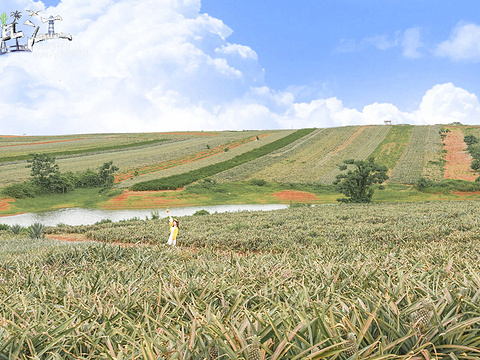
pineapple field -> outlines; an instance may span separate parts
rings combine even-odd
[[[15,235],[10,230],[0,230],[0,358],[11,359],[272,359],[480,359],[480,239],[477,201],[352,205],[323,205],[312,207],[293,207],[280,211],[200,215],[181,218],[177,248],[167,247],[168,219],[139,220],[74,227],[63,225],[45,229],[47,238],[33,239],[21,232]],[[68,236],[81,241],[57,241]]]
[[[476,175],[469,167],[468,159],[461,171],[457,171],[447,160],[465,157],[465,147],[452,147],[444,144],[456,133],[458,141],[462,142],[463,136],[479,134],[480,128],[469,126],[445,126],[378,125],[374,126],[350,126],[334,128],[315,129],[294,140],[248,161],[222,171],[212,176],[218,181],[226,182],[255,179],[286,183],[312,183],[331,184],[338,173],[337,165],[348,159],[363,160],[373,156],[378,163],[387,166],[390,176],[389,182],[395,184],[413,184],[421,177],[437,181],[447,178],[452,179],[474,179]],[[119,168],[116,178],[116,187],[126,189],[139,183],[181,174],[215,165],[288,137],[294,130],[250,131],[121,134],[93,134],[89,135],[0,137],[0,186],[26,180],[30,176],[26,161],[34,153],[51,155],[55,157],[62,172],[88,168],[95,169],[107,161],[113,161]],[[441,133],[445,129],[453,129],[444,140]]]

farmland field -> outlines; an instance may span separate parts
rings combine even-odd
[[[440,163],[442,159],[439,146],[440,142],[440,136],[439,132],[441,127],[437,125],[435,126],[416,126],[414,127],[408,144],[404,152],[398,161],[391,174],[390,181],[394,183],[414,184],[420,177],[428,175],[424,169],[427,163],[435,162]],[[438,171],[429,175],[436,180],[440,180]]]
[[[16,359],[212,359],[211,354],[218,352],[218,359],[250,359],[257,350],[263,359],[480,359],[480,257],[478,201],[412,204],[356,205],[326,205],[269,212],[248,212],[185,217],[180,220],[179,246],[173,249],[165,245],[168,229],[166,220],[142,220],[85,227],[57,227],[47,229],[50,238],[76,232],[78,237],[94,238],[105,242],[58,242],[52,239],[33,240],[24,235],[15,235],[0,230],[0,357]],[[138,245],[119,246],[119,241]]]
[[[336,164],[348,158],[366,159],[388,132],[389,128],[384,126],[374,126],[370,127],[348,127],[329,129],[320,129],[297,143],[244,165],[218,175],[219,180],[231,180],[243,178],[257,178],[272,181],[295,183],[302,183],[319,182],[323,184],[331,184],[338,173]]]
[[[108,161],[112,161],[119,167],[121,172],[130,171],[140,167],[174,159],[211,148],[240,139],[247,137],[260,135],[267,132],[257,131],[248,132],[241,132],[201,133],[155,134],[157,138],[168,139],[167,141],[149,145],[115,150],[101,151],[95,151],[67,156],[57,156],[57,162],[62,172],[91,168],[96,169]],[[0,170],[0,186],[6,185],[12,182],[24,181],[28,178],[30,172],[25,161],[1,163]],[[23,155],[37,152],[54,153],[58,147],[57,142],[49,143],[50,148],[43,150],[35,146],[28,147],[25,151],[18,147],[12,147],[15,151],[14,155]],[[77,146],[75,141],[61,142],[71,147],[65,150],[75,151]],[[92,150],[105,144],[102,138],[93,142]],[[225,153],[224,157],[232,154],[236,151],[247,151],[251,147],[245,146],[233,150],[231,154]],[[57,137],[42,137],[41,141],[48,139],[57,141]],[[148,139],[147,134],[140,134],[138,139]],[[276,136],[270,136],[265,139],[266,142],[270,141],[269,137],[274,140]],[[283,136],[290,132],[278,132]],[[4,144],[5,138],[1,138],[0,144]],[[278,133],[273,131],[267,133]]]
[[[456,179],[462,176],[451,163],[445,170],[445,154],[454,158],[462,154],[463,148],[443,148],[441,130],[445,128],[439,125],[423,126],[399,125],[389,126],[377,125],[373,126],[351,126],[332,128],[310,129],[292,142],[245,160],[237,161],[253,151],[278,142],[294,134],[297,130],[281,130],[202,132],[74,135],[62,136],[40,136],[0,137],[0,187],[31,179],[26,159],[30,153],[42,153],[54,156],[61,172],[75,172],[87,169],[96,170],[105,163],[111,161],[118,167],[114,189],[117,193],[130,190],[153,190],[148,188],[140,189],[140,183],[166,181],[173,176],[184,178],[193,170],[200,174],[198,180],[203,181],[205,176],[202,169],[209,167],[219,168],[221,172],[209,172],[209,177],[218,183],[226,183],[236,187],[243,181],[248,189],[248,182],[258,180],[294,186],[316,184],[331,185],[339,171],[337,165],[348,159],[364,160],[371,156],[389,168],[389,185],[416,184],[420,177],[440,182],[445,176]],[[93,208],[101,199],[96,196],[90,200],[59,202],[58,206],[72,206],[91,203]],[[480,135],[480,127],[470,126],[446,126],[466,134]],[[397,193],[389,192],[389,198],[381,198],[385,201],[399,201],[412,197]],[[241,196],[236,199],[211,197],[205,202],[224,201],[240,203]],[[12,199],[1,198],[0,211],[5,214]],[[190,202],[184,198],[174,203],[185,206]],[[25,201],[18,209],[29,212],[28,205]],[[169,188],[182,187],[183,183],[174,181]],[[470,160],[467,156],[462,171],[468,170]],[[329,201],[335,201],[334,191],[330,188]],[[270,202],[271,198],[261,198],[260,202]],[[477,176],[469,171],[471,181]],[[118,201],[114,206],[119,206],[123,202]],[[444,195],[432,195],[435,199]],[[414,201],[426,199],[421,196]],[[252,201],[250,196],[243,201]],[[224,168],[220,164],[231,164]],[[139,199],[135,203],[142,207]],[[458,143],[464,141],[458,136]],[[32,211],[39,208],[33,205]]]
[[[404,126],[392,126],[389,131],[387,135],[371,155],[375,160],[378,164],[385,165],[390,171],[394,168],[398,160],[403,153],[408,143],[411,133],[413,129],[413,126],[408,125]]]

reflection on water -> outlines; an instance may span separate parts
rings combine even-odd
[[[165,209],[149,209],[127,210],[103,210],[72,208],[35,213],[29,213],[11,216],[0,217],[0,224],[14,225],[17,224],[24,227],[28,227],[34,223],[41,223],[47,226],[55,226],[59,224],[74,225],[90,225],[105,219],[111,220],[115,222],[128,219],[137,218],[143,219],[152,217],[152,213],[158,212],[161,217],[167,217]],[[176,217],[192,215],[197,211],[204,209],[210,213],[221,212],[252,211],[261,210],[266,211],[286,208],[288,205],[278,204],[252,204],[248,205],[226,205],[206,206],[184,207],[171,208],[171,215]]]

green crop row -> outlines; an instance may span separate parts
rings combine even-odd
[[[280,139],[260,147],[241,154],[231,159],[184,173],[139,183],[133,185],[131,189],[135,191],[161,190],[174,189],[180,188],[191,183],[227,170],[239,165],[243,164],[270,153],[283,147],[311,133],[315,129],[302,129]]]
[[[392,126],[386,137],[382,141],[371,155],[375,160],[379,164],[387,166],[388,169],[393,169],[395,166],[398,160],[405,150],[407,146],[410,136],[414,127],[410,125],[403,125],[401,126]]]

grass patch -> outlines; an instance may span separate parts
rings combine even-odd
[[[118,195],[119,191],[100,192],[101,188],[91,188],[87,189],[77,189],[65,194],[52,194],[30,198],[18,199],[12,203],[9,209],[1,212],[2,215],[9,215],[30,212],[37,212],[49,210],[57,208],[68,208],[72,207],[89,208],[97,208],[99,203],[105,201],[114,196]]]

